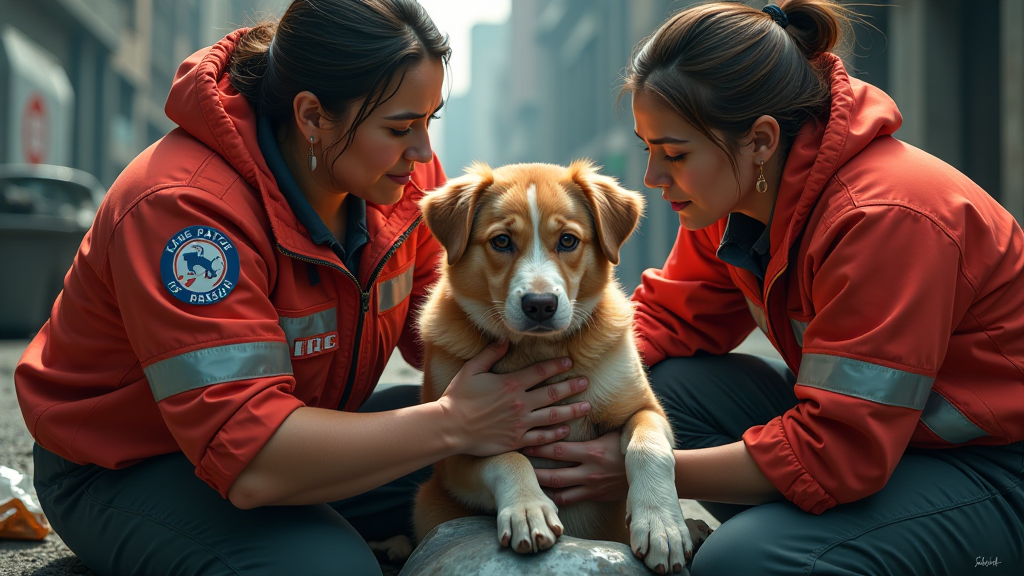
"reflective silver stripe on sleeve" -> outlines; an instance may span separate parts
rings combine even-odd
[[[337,309],[332,307],[328,309],[305,316],[293,318],[289,317],[279,317],[279,323],[285,334],[290,350],[294,345],[296,339],[307,338],[337,331]]]
[[[932,391],[929,396],[920,421],[942,439],[952,444],[960,444],[989,434],[973,423],[945,398],[939,393]]]
[[[288,345],[282,342],[250,342],[205,348],[162,360],[143,369],[157,402],[179,393],[212,385],[232,381],[293,374]]]
[[[414,267],[410,266],[406,271],[393,278],[378,284],[378,312],[382,313],[398,305],[408,297],[412,292],[414,276]]]
[[[752,301],[748,298],[745,298],[749,309],[758,326],[764,334],[768,334],[766,319],[763,311]]]
[[[921,410],[925,407],[934,378],[863,361],[836,356],[820,354],[803,354],[796,383],[891,406],[897,406]]]
[[[800,347],[803,347],[804,341],[804,334],[808,325],[808,322],[803,322],[790,318],[791,325],[797,342]]]

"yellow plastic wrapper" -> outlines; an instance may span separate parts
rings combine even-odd
[[[0,538],[27,540],[40,540],[46,537],[50,531],[49,525],[41,509],[31,491],[31,484],[26,475],[13,469],[0,465]]]

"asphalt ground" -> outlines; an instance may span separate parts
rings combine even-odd
[[[32,448],[33,441],[26,427],[16,399],[13,378],[14,370],[28,341],[0,341],[0,464],[27,474],[33,474]],[[0,575],[65,576],[95,575],[72,554],[56,534],[52,533],[42,542],[32,542],[0,539]]]
[[[32,451],[33,441],[26,427],[17,402],[13,379],[14,370],[26,346],[28,341],[0,341],[0,464],[31,475],[33,471]],[[30,542],[0,539],[0,576],[98,576],[75,557],[56,534],[52,532],[44,541]],[[382,386],[420,382],[421,374],[409,366],[396,354],[382,376]],[[775,351],[761,333],[757,330],[735,351],[778,357]],[[713,529],[720,525],[708,512],[692,500],[680,500],[685,516],[704,519]]]

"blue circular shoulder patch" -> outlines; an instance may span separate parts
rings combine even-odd
[[[206,226],[191,226],[178,231],[168,242],[161,257],[161,273],[164,286],[175,297],[185,303],[201,305],[213,304],[225,299],[235,287],[239,276],[239,258],[234,244],[222,231]]]

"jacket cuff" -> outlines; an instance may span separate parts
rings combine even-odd
[[[248,401],[224,424],[210,443],[196,471],[196,475],[218,491],[225,499],[234,482],[240,474],[293,411],[305,405],[302,401],[274,386],[265,390]]]
[[[792,448],[783,429],[781,417],[776,417],[767,424],[752,427],[745,432],[742,438],[748,451],[762,472],[785,497],[806,512],[820,514],[838,503],[803,467]]]

